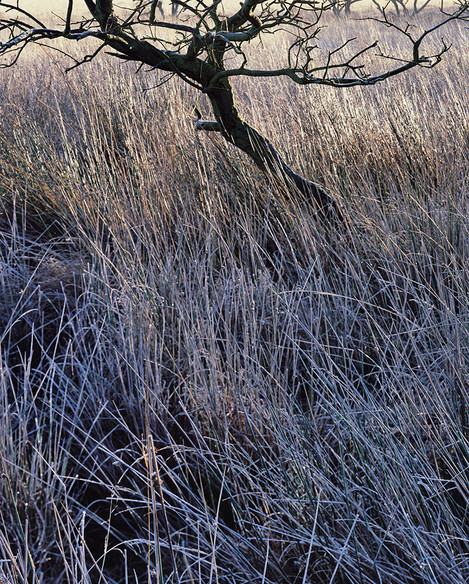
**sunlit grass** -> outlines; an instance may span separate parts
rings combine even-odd
[[[296,204],[222,138],[194,131],[193,103],[210,116],[203,98],[174,80],[154,91],[143,91],[160,81],[154,73],[139,74],[107,57],[65,76],[62,61],[37,48],[17,68],[1,72],[0,189],[3,208],[0,245],[0,466],[0,578],[10,582],[237,582],[464,584],[469,578],[468,518],[469,402],[468,181],[469,156],[468,35],[463,27],[452,30],[454,48],[437,70],[413,73],[372,89],[339,92],[323,88],[298,88],[282,82],[238,83],[236,90],[241,113],[277,145],[294,168],[322,183],[341,203],[350,221],[342,232],[327,232],[304,205]],[[344,35],[343,24],[330,34]],[[272,60],[273,46],[262,57]]]

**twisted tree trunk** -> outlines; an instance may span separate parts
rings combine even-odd
[[[282,158],[271,142],[241,118],[235,104],[232,90],[230,84],[226,80],[220,84],[223,86],[207,92],[218,124],[209,126],[204,129],[219,130],[225,139],[249,155],[260,169],[269,172],[287,186],[287,188],[297,196],[302,195],[307,202],[313,203],[322,219],[329,223],[342,223],[344,218],[336,202],[324,189],[294,171]],[[199,127],[204,128],[203,123]]]
[[[225,139],[249,155],[260,169],[270,172],[295,196],[302,195],[306,202],[314,204],[320,217],[328,224],[340,224],[344,222],[344,218],[337,204],[325,190],[294,171],[283,159],[268,139],[263,136],[241,118],[235,104],[232,88],[228,77],[219,76],[225,70],[224,61],[227,42],[222,35],[213,41],[206,61],[196,58],[199,39],[195,37],[186,54],[170,53],[162,51],[144,40],[135,40],[120,29],[116,29],[112,37],[106,36],[106,44],[116,50],[119,57],[143,63],[168,72],[175,72],[189,82],[193,82],[209,96],[216,122],[199,122],[198,128],[219,131]],[[98,20],[105,31],[108,20],[113,17],[111,0],[103,0],[98,7],[92,0],[85,0],[91,12]],[[225,23],[226,27],[240,26],[246,21],[252,21],[254,17],[248,13],[242,16],[240,22]],[[154,12],[159,3],[155,0],[152,4],[150,20],[154,19]]]

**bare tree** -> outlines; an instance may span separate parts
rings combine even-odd
[[[426,7],[430,5],[431,0],[422,0],[420,3],[419,0],[413,0],[411,6],[413,8],[409,9],[410,4],[409,0],[389,0],[383,4],[376,0],[371,0],[380,13],[384,15],[388,9],[392,6],[397,16],[415,16],[422,12]]]
[[[165,19],[165,14],[163,2],[162,0],[157,1],[152,3],[150,14],[150,20],[155,22],[156,18],[155,17],[156,9],[158,9],[162,18]],[[179,10],[179,6],[177,1],[171,1],[171,14],[173,18],[177,16]]]
[[[333,13],[337,15],[345,14],[350,15],[352,5],[361,2],[361,0],[331,0],[332,8]]]
[[[37,15],[22,8],[20,0],[11,4],[0,0],[4,14],[0,18],[0,27],[3,37],[0,47],[0,56],[11,56],[3,65],[12,67],[27,44],[60,38],[80,41],[91,37],[100,41],[100,46],[94,55],[86,57],[81,62],[88,61],[103,48],[110,49],[115,56],[126,61],[133,61],[177,76],[208,97],[215,120],[205,122],[198,114],[197,129],[220,132],[223,137],[249,155],[259,168],[270,172],[294,193],[314,202],[323,218],[336,221],[343,219],[338,206],[325,190],[296,172],[286,163],[271,142],[241,117],[235,102],[232,81],[242,76],[255,80],[282,77],[301,85],[325,85],[337,88],[349,88],[355,86],[370,86],[417,67],[433,68],[450,47],[443,41],[437,51],[425,50],[427,37],[448,22],[467,18],[468,0],[463,0],[452,13],[443,12],[440,21],[428,29],[415,34],[409,26],[401,28],[383,14],[381,20],[385,26],[392,27],[406,38],[408,55],[390,55],[381,50],[379,40],[363,44],[354,51],[351,39],[321,55],[318,42],[321,18],[326,11],[333,9],[334,2],[312,0],[244,0],[231,13],[220,0],[175,0],[181,11],[175,22],[156,19],[157,1],[135,0],[132,7],[115,14],[112,0],[85,0],[90,18],[73,23],[73,0],[69,0],[63,24],[59,27],[47,27]],[[247,45],[253,40],[285,32],[289,35],[290,43],[285,53],[278,56],[278,68],[264,69],[256,66],[255,51],[247,51]],[[378,61],[371,70],[366,67],[369,55],[374,55]],[[376,68],[382,62],[382,70]]]

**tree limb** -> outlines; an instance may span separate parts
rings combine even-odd
[[[220,0],[175,0],[180,9],[177,21],[155,20],[156,10],[159,4],[153,0],[136,0],[121,18],[122,12],[115,13],[112,0],[84,0],[91,17],[72,27],[73,0],[68,0],[64,28],[46,27],[35,14],[21,7],[21,0],[14,4],[0,0],[0,6],[7,14],[0,14],[0,58],[11,57],[2,67],[14,65],[27,44],[60,38],[79,41],[92,37],[100,42],[98,50],[76,62],[69,70],[94,58],[104,48],[118,58],[176,75],[208,97],[215,117],[215,121],[205,121],[198,117],[195,129],[220,132],[225,139],[245,151],[260,168],[270,172],[294,190],[313,200],[325,218],[341,218],[338,206],[322,188],[298,174],[286,164],[271,142],[241,118],[234,101],[231,79],[236,77],[259,78],[285,77],[300,85],[326,85],[338,88],[373,85],[417,67],[433,68],[450,48],[443,40],[440,50],[432,55],[423,49],[425,39],[448,23],[457,20],[467,20],[468,0],[462,0],[458,9],[452,14],[443,13],[443,19],[414,37],[410,25],[401,25],[389,19],[384,8],[380,21],[385,27],[394,29],[410,43],[408,56],[383,54],[378,41],[372,42],[350,54],[353,39],[347,39],[324,55],[316,41],[322,31],[321,20],[323,13],[334,9],[337,0],[322,2],[314,0],[243,0],[238,8],[230,13]],[[245,50],[245,43],[279,33],[284,34],[290,44],[283,54],[278,54],[279,66],[269,70],[256,66],[256,53]],[[368,56],[387,64],[379,73],[364,66]]]

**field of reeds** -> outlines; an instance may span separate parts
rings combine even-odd
[[[66,58],[39,46],[26,52],[18,66],[0,71],[0,583],[334,584],[465,584],[469,579],[469,83],[469,31],[460,25],[445,31],[454,46],[435,70],[420,70],[369,89],[300,88],[282,81],[241,81],[235,86],[242,114],[269,137],[295,169],[325,185],[349,218],[343,229],[324,229],[306,204],[296,202],[217,135],[195,132],[192,105],[210,117],[205,99],[174,79],[155,89],[161,78],[104,56],[65,75]],[[355,23],[342,19],[326,31],[332,37],[354,33]],[[262,59],[273,60],[279,46],[262,46]],[[367,23],[369,37],[380,34],[375,23]]]

